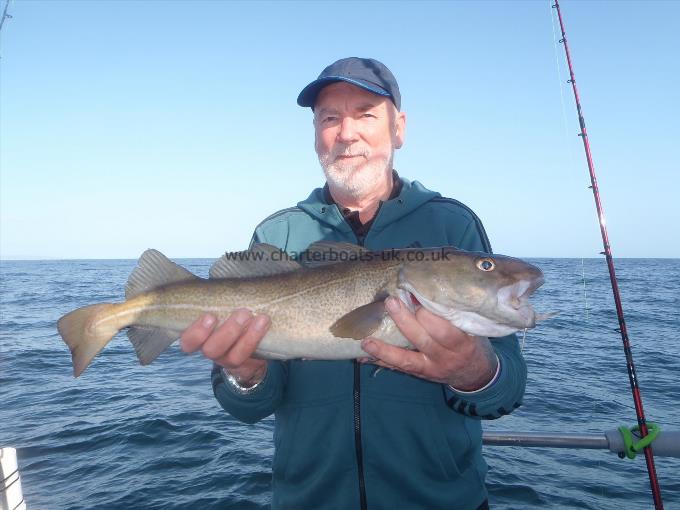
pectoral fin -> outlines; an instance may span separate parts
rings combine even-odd
[[[359,340],[371,335],[378,329],[387,313],[385,309],[384,300],[379,300],[355,309],[338,319],[329,329],[334,336],[342,338],[351,338]]]

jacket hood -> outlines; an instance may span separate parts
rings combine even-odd
[[[402,184],[402,189],[399,195],[395,198],[382,203],[372,226],[371,230],[380,231],[390,224],[409,214],[427,202],[441,195],[424,187],[419,181],[413,181],[400,177]],[[342,214],[337,205],[326,203],[323,188],[315,188],[307,199],[297,203],[298,207],[319,221],[343,232],[352,232],[351,228],[344,219]]]

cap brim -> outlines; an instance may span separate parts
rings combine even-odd
[[[388,97],[392,97],[387,91],[376,85],[363,80],[358,80],[340,76],[330,76],[318,79],[312,82],[301,91],[297,99],[297,105],[304,107],[314,107],[318,95],[320,90],[331,83],[343,81],[357,86],[377,95]]]

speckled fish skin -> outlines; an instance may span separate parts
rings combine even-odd
[[[277,276],[222,280],[203,280],[187,283],[171,284],[137,297],[120,305],[126,312],[116,318],[130,324],[168,329],[181,332],[204,313],[214,314],[220,320],[225,320],[235,309],[248,308],[255,314],[267,314],[271,319],[271,327],[256,352],[259,357],[277,359],[299,358],[346,359],[363,355],[356,341],[334,337],[329,331],[330,326],[339,318],[359,307],[373,301],[379,290],[390,286],[395,287],[400,264],[381,262],[370,267],[362,263],[340,264],[327,268],[318,268],[283,274]]]
[[[59,331],[72,352],[75,375],[80,375],[94,357],[119,330],[129,327],[128,334],[143,365],[149,363],[178,338],[181,332],[204,313],[212,313],[222,321],[238,308],[248,308],[256,314],[268,314],[272,325],[254,355],[268,359],[348,359],[366,356],[360,345],[360,338],[370,335],[401,347],[411,347],[384,310],[384,299],[389,295],[397,296],[413,310],[412,297],[429,310],[447,319],[468,333],[486,336],[498,336],[535,325],[535,315],[527,301],[528,297],[544,280],[539,269],[521,260],[508,257],[441,248],[430,250],[400,250],[373,254],[357,260],[313,267],[295,266],[277,274],[203,280],[195,277],[156,252],[152,258],[143,256],[131,280],[147,277],[124,303],[91,305],[74,311],[59,319]],[[164,272],[182,280],[139,292],[163,276]]]

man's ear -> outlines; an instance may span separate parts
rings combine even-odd
[[[394,145],[397,150],[402,147],[405,139],[406,119],[406,114],[403,112],[396,111],[395,124]]]

